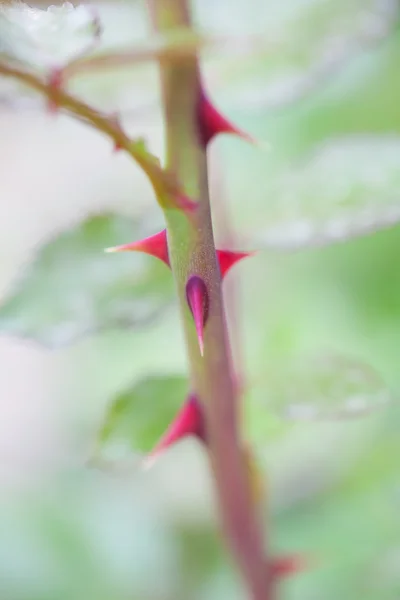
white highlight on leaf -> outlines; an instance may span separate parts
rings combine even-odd
[[[265,195],[269,200],[269,221],[263,233],[256,237],[255,247],[289,251],[310,247],[318,247],[364,235],[395,225],[400,222],[400,171],[399,167],[400,137],[360,135],[337,139],[323,144],[304,162],[291,169],[266,186]]]
[[[336,355],[320,355],[316,357],[302,359],[277,366],[265,375],[265,385],[257,391],[260,402],[273,412],[286,419],[294,421],[343,420],[366,415],[387,405],[392,399],[391,393],[380,376],[373,368],[355,359]]]

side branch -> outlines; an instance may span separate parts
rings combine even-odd
[[[160,165],[157,157],[148,152],[143,146],[143,141],[131,139],[122,129],[115,117],[106,114],[93,108],[86,103],[78,99],[62,89],[44,80],[32,72],[10,64],[0,62],[0,76],[12,78],[43,94],[53,105],[58,107],[106,135],[114,142],[115,147],[125,150],[138,164],[147,175],[158,197],[160,193],[179,194],[178,186],[174,180]]]

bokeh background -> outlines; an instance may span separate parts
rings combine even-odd
[[[242,127],[271,146],[268,151],[227,136],[213,142],[210,153],[214,221],[218,244],[263,250],[234,269],[226,282],[225,293],[237,361],[253,388],[247,395],[247,435],[254,440],[268,486],[268,534],[274,552],[300,552],[309,557],[311,568],[281,584],[280,597],[295,600],[394,600],[400,598],[400,411],[397,401],[400,383],[400,229],[395,225],[400,213],[400,58],[399,3],[394,0],[200,0],[192,4],[198,29],[220,37],[220,43],[204,51],[205,82],[214,102]],[[71,328],[57,330],[56,349],[40,346],[32,332],[40,323],[59,319],[69,298],[74,303],[96,269],[95,281],[154,268],[161,279],[169,275],[153,266],[152,259],[101,254],[103,246],[127,242],[143,231],[157,231],[163,220],[144,175],[125,155],[113,153],[109,140],[67,117],[49,115],[42,100],[0,79],[0,297],[5,304],[42,245],[96,215],[117,214],[110,228],[95,220],[89,233],[98,258],[84,262],[79,239],[69,237],[63,263],[42,260],[38,288],[28,288],[21,302],[0,314],[0,456],[0,598],[7,600],[145,600],[243,598],[247,597],[219,535],[215,504],[204,451],[191,439],[166,453],[149,472],[140,471],[135,446],[150,445],[182,401],[186,361],[179,319],[168,282],[155,289],[154,309],[141,327],[102,327],[68,345]],[[163,132],[155,65],[145,65],[76,77],[69,88],[100,108],[121,112],[123,124],[131,134],[145,137],[152,152],[163,155]],[[381,375],[392,402],[377,402],[383,392],[366,375],[358,390],[356,410],[348,403],[350,386],[337,364],[327,380],[315,383],[311,366],[287,396],[270,384],[277,372],[290,381],[289,365],[294,358],[326,353],[346,358],[367,364]],[[104,28],[103,47],[129,47],[147,42],[150,28],[144,2],[131,1],[96,4]],[[119,447],[96,463],[87,463],[106,410],[118,394],[134,389],[140,400],[130,416],[128,453]],[[302,404],[298,421],[286,418],[296,400]],[[147,300],[135,304],[138,314],[146,314]],[[111,304],[120,292],[118,280],[110,294]],[[28,330],[25,340],[13,334]]]

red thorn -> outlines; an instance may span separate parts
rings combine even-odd
[[[145,463],[148,468],[160,454],[173,445],[189,436],[195,436],[202,441],[205,442],[204,422],[202,410],[196,396],[192,394],[188,397],[183,406],[163,436],[155,447],[146,458]]]
[[[198,276],[192,276],[188,281],[186,287],[186,295],[188,304],[193,316],[195,326],[197,334],[201,357],[204,353],[204,328],[208,317],[209,303],[209,298],[206,285],[202,278]]]
[[[198,108],[198,115],[199,129],[202,143],[206,146],[217,134],[230,134],[235,135],[255,145],[256,140],[250,135],[236,127],[228,120],[215,108],[207,97],[203,90],[201,89]]]
[[[113,113],[110,118],[113,123],[117,129],[121,132],[123,132],[122,131],[119,114],[117,113]],[[118,142],[114,142],[113,152],[116,153],[122,150],[123,150],[123,146]]]
[[[64,81],[63,74],[63,70],[59,68],[54,68],[51,72],[48,79],[48,85],[51,91],[56,91],[62,88]],[[56,101],[49,98],[48,103],[48,110],[49,114],[54,115],[58,112],[58,105]]]
[[[167,235],[166,228],[158,233],[138,241],[113,247],[107,248],[105,252],[116,252],[133,251],[146,253],[159,259],[164,262],[167,266],[170,266],[169,256],[168,252]],[[245,258],[254,255],[254,252],[237,252],[225,250],[216,250],[222,278],[224,278],[227,273],[236,263]]]
[[[245,258],[253,255],[255,253],[247,252],[236,252],[224,250],[216,250],[221,273],[221,276],[223,279],[228,272],[236,263]]]
[[[299,572],[304,570],[309,566],[309,561],[302,555],[289,555],[281,556],[273,558],[269,566],[270,572],[273,579],[280,579],[288,577],[294,575]]]
[[[131,243],[106,249],[107,252],[134,251],[146,253],[163,261],[168,266],[170,266],[167,241],[167,233],[165,229],[158,233],[136,242]]]

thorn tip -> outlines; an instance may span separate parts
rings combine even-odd
[[[232,267],[237,263],[245,258],[252,256],[255,252],[238,252],[226,250],[217,250],[217,256],[220,268],[221,276],[223,279]]]
[[[160,440],[154,448],[142,461],[142,468],[146,470],[150,469],[154,464],[159,456],[167,449],[173,445],[189,436],[195,436],[205,442],[204,422],[202,410],[197,398],[194,394],[190,394],[186,400],[183,406]]]
[[[230,134],[235,135],[252,144],[260,147],[260,142],[246,132],[237,127],[221,114],[213,105],[203,90],[200,91],[198,110],[198,127],[202,142],[206,146],[217,134]]]
[[[202,331],[197,330],[199,345],[200,354],[203,358],[204,354],[204,342],[203,338]]]
[[[147,456],[142,460],[141,465],[143,471],[149,471],[154,465],[156,461],[156,456],[152,454],[151,454]]]
[[[110,253],[132,251],[141,252],[155,257],[159,259],[169,266],[169,261],[167,239],[167,234],[165,229],[158,233],[138,241],[114,247],[106,248],[104,251]]]
[[[209,300],[208,291],[204,280],[198,276],[191,276],[186,285],[186,296],[188,305],[193,317],[195,327],[201,356],[204,356],[204,329],[208,318]]]

